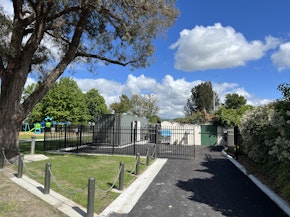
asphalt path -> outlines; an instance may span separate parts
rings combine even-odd
[[[238,169],[222,154],[220,149],[208,147],[197,146],[195,158],[189,160],[175,159],[169,159],[167,162],[131,211],[127,214],[121,214],[114,213],[109,216],[111,217],[192,217],[255,217],[284,217],[288,216],[245,175]]]

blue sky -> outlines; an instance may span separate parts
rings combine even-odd
[[[166,35],[166,39],[158,38],[154,41],[156,48],[154,56],[155,61],[149,68],[131,71],[127,67],[115,66],[97,66],[95,74],[91,74],[76,66],[74,75],[66,74],[74,78],[82,90],[86,91],[92,88],[98,89],[105,99],[108,105],[119,100],[120,95],[142,94],[151,93],[156,95],[160,109],[159,114],[162,118],[183,117],[183,109],[192,87],[206,81],[211,81],[222,102],[226,93],[237,93],[244,96],[251,105],[261,105],[282,97],[276,87],[281,83],[290,81],[290,12],[290,0],[269,0],[265,1],[259,0],[252,1],[248,0],[177,0],[177,5],[181,13],[175,24],[169,30]],[[4,2],[9,0],[0,0]]]

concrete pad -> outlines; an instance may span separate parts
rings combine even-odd
[[[32,154],[34,155],[29,154],[28,155],[24,155],[24,161],[25,163],[34,161],[38,161],[50,159],[48,157],[42,154]]]
[[[120,196],[113,201],[100,215],[100,216],[104,217],[108,216],[112,213],[126,214],[130,212],[138,201],[139,199],[149,186],[153,180],[165,164],[167,161],[167,159],[156,159],[154,163],[144,172],[138,177],[136,181],[132,183],[129,187],[122,192]]]

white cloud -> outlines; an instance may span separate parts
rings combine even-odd
[[[160,109],[158,115],[162,118],[168,119],[173,118],[184,117],[184,107],[191,94],[191,89],[204,81],[197,80],[195,81],[188,81],[183,78],[181,79],[174,79],[171,75],[167,75],[159,82],[152,78],[147,77],[144,75],[136,76],[129,74],[126,82],[121,83],[111,80],[107,80],[102,78],[98,79],[89,79],[73,78],[77,83],[79,88],[84,92],[86,92],[91,89],[97,89],[104,98],[108,106],[114,102],[119,102],[119,97],[124,94],[130,97],[133,94],[148,94],[148,93],[156,95],[157,99],[157,104]],[[267,99],[262,99],[249,93],[242,87],[241,87],[236,83],[229,83],[225,82],[223,83],[213,83],[213,89],[219,96],[221,102],[223,103],[225,99],[225,95],[229,93],[236,93],[243,96],[247,99],[247,103],[254,106],[270,103],[273,100]],[[28,78],[26,86],[32,83],[37,83],[33,78]]]
[[[217,23],[212,26],[197,26],[191,30],[185,29],[180,32],[180,37],[177,42],[176,42],[169,47],[172,49],[177,49],[175,56],[175,68],[184,71],[191,71],[213,69],[219,69],[236,67],[245,65],[247,61],[257,60],[263,57],[267,50],[276,48],[280,42],[279,39],[269,36],[265,38],[265,43],[258,40],[250,41],[246,40],[242,33],[236,32],[235,29],[229,26],[224,27],[219,23]]]
[[[273,63],[278,69],[280,71],[285,69],[290,68],[290,42],[286,42],[288,43],[281,44],[279,47],[279,50],[273,54],[272,54],[271,58]]]
[[[194,81],[188,81],[183,78],[181,79],[174,79],[171,75],[167,75],[159,82],[152,78],[146,77],[145,75],[135,76],[130,74],[125,82],[121,83],[110,80],[102,79],[74,79],[82,91],[87,91],[93,88],[97,89],[104,98],[108,106],[114,102],[119,102],[119,96],[125,94],[130,97],[133,94],[139,94],[148,93],[156,95],[158,100],[157,104],[160,109],[158,115],[162,118],[175,118],[184,116],[184,107],[191,94],[191,89],[203,81],[198,80]],[[244,96],[247,100],[248,104],[255,105],[253,106],[264,104],[272,101],[268,99],[261,99],[249,93],[237,83],[228,83],[213,83],[213,88],[215,92],[217,92],[223,103],[226,93],[236,93]]]

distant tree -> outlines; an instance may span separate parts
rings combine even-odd
[[[94,121],[96,115],[105,114],[109,114],[110,112],[105,102],[105,100],[103,96],[99,94],[98,90],[94,89],[92,89],[85,93],[85,98],[86,104],[87,110],[88,108],[89,121]]]
[[[199,84],[193,88],[192,88],[190,97],[187,101],[187,103],[184,108],[184,109],[186,116],[190,116],[193,112],[201,111],[205,111],[208,113],[212,111],[213,111],[214,107],[219,104],[219,101],[216,93],[213,91],[211,82],[210,81]]]
[[[132,103],[130,99],[126,95],[122,94],[119,98],[120,100],[119,104],[118,102],[113,103],[110,105],[110,109],[114,111],[115,114],[119,114],[128,113],[132,107]]]
[[[84,122],[89,119],[88,110],[86,105],[85,98],[83,94],[77,85],[75,81],[69,78],[61,78],[47,94],[38,104],[32,111],[29,117],[30,122],[38,122],[42,120],[47,116],[52,117],[54,121],[58,121],[63,122],[68,121],[76,123],[80,122]]]
[[[157,99],[155,95],[151,94],[142,95],[140,96],[136,94],[135,94],[131,96],[131,101],[132,105],[131,112],[132,114],[141,117],[146,117],[149,121],[153,120],[154,117],[154,120],[156,116],[158,111],[159,111],[159,107],[156,105],[157,101]]]
[[[231,94],[227,94],[225,98],[225,108],[230,109],[238,109],[245,105],[246,105],[247,101],[244,96],[239,95],[235,93]]]
[[[12,3],[13,9],[12,17],[3,10],[1,3],[0,10],[0,80],[1,84],[0,99],[0,148],[5,148],[6,156],[10,158],[18,155],[19,126],[35,106],[53,86],[71,63],[76,62],[88,62],[98,66],[99,62],[106,64],[116,64],[122,66],[129,66],[133,69],[149,66],[154,49],[153,39],[162,34],[174,23],[179,13],[175,6],[175,0],[118,1],[114,0],[96,1],[40,0],[15,0],[7,2]],[[22,101],[23,90],[28,77],[32,73],[37,74],[39,85],[29,97]],[[75,113],[74,119],[80,119],[80,114]],[[62,119],[67,119],[68,115],[64,113]],[[8,122],[10,127],[7,127]]]

